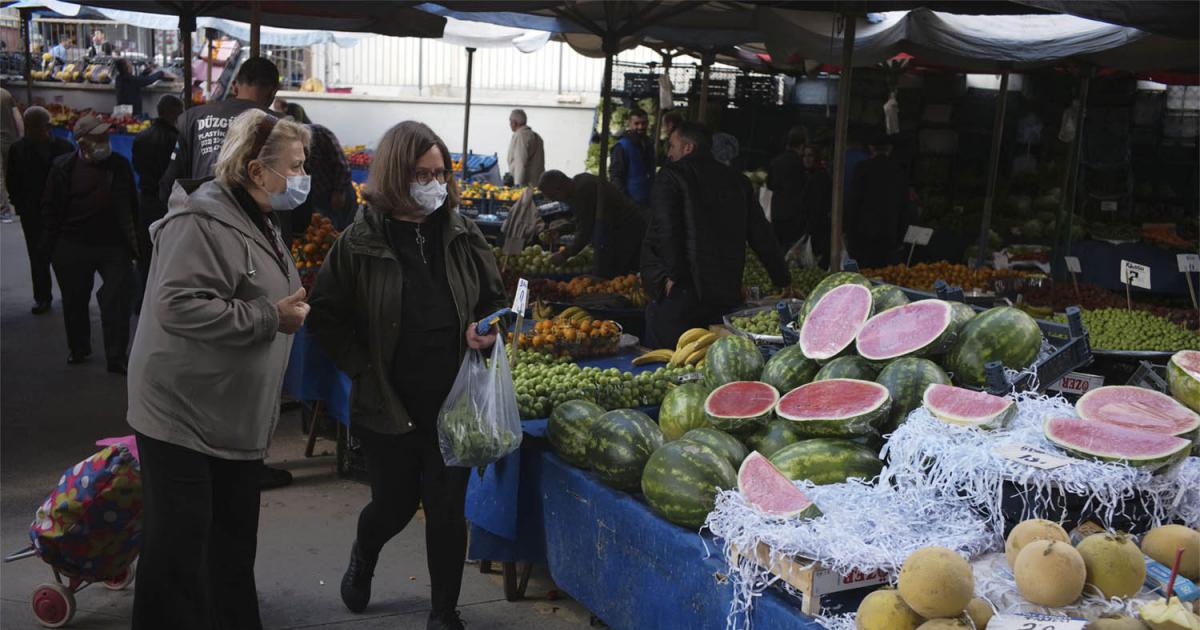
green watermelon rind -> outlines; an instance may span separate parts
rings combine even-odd
[[[779,351],[767,361],[759,380],[768,383],[782,393],[790,391],[796,387],[811,382],[820,368],[818,363],[804,356],[802,348],[798,345],[792,345],[784,348]]]
[[[815,306],[818,301],[829,291],[841,285],[851,283],[860,285],[870,289],[872,285],[869,279],[857,272],[840,271],[830,274],[820,281],[808,295],[798,315],[797,322],[802,322]]]
[[[954,327],[954,310],[949,302],[932,299],[915,302],[880,313],[868,320],[860,330],[860,337],[856,340],[855,349],[860,356],[869,362],[878,365],[882,365],[894,360],[905,357],[925,357],[944,353],[952,344],[956,338]],[[868,352],[864,352],[861,342],[863,332],[874,325],[883,325],[878,323],[886,320],[876,318],[885,318],[893,315],[895,311],[901,308],[915,307],[920,304],[923,309],[929,303],[937,303],[945,306],[945,313],[944,320],[936,337],[923,345],[911,348],[902,352],[885,355],[872,355]],[[912,333],[908,330],[895,330],[893,334],[906,336]]]
[[[780,393],[774,387],[760,381],[734,381],[713,389],[708,395],[705,401],[704,410],[705,416],[710,426],[716,429],[729,433],[743,433],[754,430],[758,426],[765,424],[766,420],[772,416],[774,409],[780,398]],[[734,385],[739,385],[746,383],[754,383],[763,385],[770,388],[774,393],[774,401],[762,413],[749,416],[723,416],[712,413],[709,408],[709,402],[723,390]]]
[[[952,326],[955,337],[961,332],[962,327],[976,316],[976,312],[973,307],[965,303],[950,301],[952,309]]]
[[[881,284],[870,287],[870,289],[873,299],[873,309],[876,314],[881,313],[887,310],[910,303],[909,299],[900,288],[894,285],[886,284]]]
[[[804,437],[794,422],[781,419],[774,419],[743,438],[743,442],[748,450],[756,451],[769,458],[778,450],[802,440]]]
[[[800,441],[783,448],[767,458],[792,481],[807,480],[817,485],[823,485],[845,482],[850,476],[871,480],[882,471],[883,463],[871,449],[851,441],[842,439],[818,438]]]
[[[872,381],[876,379],[879,372],[877,368],[863,358],[853,355],[849,355],[832,360],[821,367],[810,382],[843,378]]]
[[[929,385],[935,383],[950,385],[950,378],[941,367],[929,359],[914,357],[904,357],[890,363],[882,369],[874,380],[887,388],[892,399],[892,406],[884,432],[888,433],[904,423],[909,413],[923,404],[923,396]]]
[[[970,418],[939,410],[935,404],[928,400],[927,394],[932,388],[932,384],[926,387],[925,392],[922,396],[922,404],[934,417],[948,424],[975,427],[986,430],[993,430],[1005,427],[1017,415],[1018,407],[1014,401],[1008,401],[1007,407],[1002,411],[983,418]],[[942,383],[949,386],[949,383]]]
[[[664,398],[659,409],[659,425],[666,440],[671,441],[679,439],[690,430],[709,426],[707,418],[704,413],[704,403],[707,393],[698,383],[686,383],[673,388]]]
[[[623,409],[608,412],[594,421],[588,447],[588,458],[591,468],[605,484],[621,490],[634,491],[639,488],[643,468],[650,455],[665,442],[661,431],[656,423],[643,413],[635,410]]]
[[[1035,361],[1042,344],[1043,335],[1035,320],[1027,314],[1013,307],[995,307],[977,315],[963,326],[947,353],[944,365],[953,375],[954,380],[960,384],[973,387],[981,387],[986,383],[984,367],[988,362],[999,361],[1007,368],[1018,370],[1025,369]]]
[[[1169,390],[1174,398],[1194,412],[1200,413],[1200,375],[1194,374],[1180,365],[1179,360],[1185,353],[1200,354],[1198,351],[1183,350],[1173,354],[1169,362],[1167,371]]]
[[[606,412],[603,408],[590,401],[582,400],[569,400],[555,407],[547,422],[546,437],[555,453],[568,463],[576,467],[585,469],[590,466],[587,453],[591,426],[597,418]],[[587,412],[591,413],[590,418],[585,421],[572,412]],[[567,413],[572,413],[572,417],[567,417]]]
[[[798,388],[780,398],[776,405],[775,413],[777,417],[796,423],[799,431],[805,436],[811,438],[853,438],[876,433],[878,428],[889,415],[892,402],[887,388],[872,381],[852,379],[827,379],[852,381],[869,384],[878,387],[883,396],[878,405],[865,412],[844,416],[825,418],[802,418],[790,416],[781,410],[786,398],[803,388]]]
[[[708,446],[726,458],[735,469],[741,464],[749,452],[744,444],[730,434],[711,427],[704,427],[686,432],[680,440],[689,440]]]
[[[798,345],[802,347],[805,357],[821,362],[826,362],[835,358],[849,353],[853,347],[858,330],[866,323],[874,313],[873,300],[869,288],[861,287],[866,293],[868,301],[866,312],[860,321],[856,321],[855,333],[849,337],[839,349],[831,353],[827,352],[817,352],[805,347],[805,327],[811,326],[808,317],[812,312],[807,313],[805,321],[800,329]],[[837,289],[842,287],[834,287],[825,293],[817,302],[813,310],[817,307]]]
[[[696,530],[703,526],[715,503],[718,490],[732,490],[737,485],[737,472],[725,457],[707,445],[688,440],[678,440],[664,445],[656,450],[647,461],[641,477],[641,488],[647,502],[654,511],[671,523]]]
[[[1089,459],[1109,463],[1121,463],[1137,468],[1145,468],[1154,469],[1170,464],[1187,456],[1192,446],[1191,442],[1178,436],[1168,436],[1157,434],[1166,437],[1175,437],[1181,440],[1180,446],[1177,450],[1152,456],[1135,458],[1128,456],[1122,456],[1091,451],[1056,437],[1050,432],[1050,425],[1054,418],[1047,418],[1043,424],[1043,432],[1048,441],[1079,459]]]
[[[711,390],[731,382],[758,380],[764,367],[763,356],[753,341],[745,337],[728,335],[714,341],[705,356],[704,378],[706,386]]]

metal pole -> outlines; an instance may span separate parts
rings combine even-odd
[[[698,117],[700,122],[704,122],[707,114],[709,89],[710,75],[710,71],[712,60],[712,56],[706,53],[702,59],[702,70],[700,98]]]
[[[611,121],[611,90],[613,66],[613,49],[615,45],[614,38],[610,35],[605,35],[604,52],[606,53],[601,95],[602,121],[600,136],[600,143],[598,172],[600,180],[606,180],[608,173],[609,145],[610,133],[609,128]]]
[[[24,44],[25,57],[24,70],[24,78],[26,86],[26,106],[33,106],[32,67],[32,50],[31,31],[32,9],[21,8],[19,12],[21,37]]]
[[[1062,196],[1056,219],[1058,230],[1052,260],[1052,278],[1062,278],[1065,272],[1065,261],[1063,257],[1070,254],[1072,224],[1075,207],[1075,197],[1083,138],[1090,81],[1092,69],[1085,70],[1080,82],[1080,107],[1076,124],[1076,133],[1070,149],[1062,187]]]
[[[984,263],[984,253],[989,241],[990,227],[995,198],[995,193],[1004,127],[1004,121],[1009,80],[1009,73],[1006,69],[1001,76],[1001,80],[994,118],[988,176],[982,219],[977,247],[976,267],[982,267]]]
[[[844,15],[845,26],[843,36],[843,46],[837,107],[836,130],[834,153],[834,175],[832,196],[830,248],[830,270],[835,271],[839,270],[843,250],[842,235],[846,145],[847,141],[851,91],[853,53],[855,40],[856,18],[851,15]]]
[[[466,49],[468,57],[466,81],[464,128],[462,156],[462,172],[464,180],[467,178],[467,168],[469,145],[469,130],[472,90],[473,55],[477,48],[468,47]]]
[[[557,92],[560,96],[563,92],[563,64],[565,43],[559,42],[558,69],[558,81]]]
[[[192,34],[195,28],[195,14],[188,13],[180,15],[179,27],[182,47],[184,88],[183,101],[185,109],[192,107],[192,84],[193,80],[192,71]]]
[[[664,112],[663,102],[660,94],[657,100],[657,113],[652,137],[653,141],[655,163],[658,164],[660,145],[660,137],[662,125],[662,119]],[[673,56],[664,51],[660,53],[663,61],[663,76],[669,78]]]
[[[251,4],[252,14],[252,18],[250,28],[250,55],[252,58],[260,56],[261,9],[261,0],[252,0]]]

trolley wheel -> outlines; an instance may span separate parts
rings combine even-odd
[[[76,607],[74,596],[71,590],[60,584],[41,584],[35,589],[31,598],[31,609],[34,616],[42,626],[50,628],[59,628],[68,624],[75,613]]]
[[[122,573],[103,582],[104,587],[109,590],[117,591],[126,589],[134,580],[136,573],[135,565],[131,563]]]

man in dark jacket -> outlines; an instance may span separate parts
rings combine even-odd
[[[788,133],[786,150],[772,161],[769,167],[766,185],[771,191],[771,223],[783,249],[786,250],[798,240],[805,231],[801,203],[802,193],[806,179],[806,170],[801,156],[808,139],[805,128],[797,126],[792,128]]]
[[[160,182],[159,197],[164,206],[168,201],[176,179],[200,179],[214,174],[214,168],[229,125],[236,116],[249,109],[258,108],[268,112],[279,86],[279,69],[270,61],[260,57],[255,57],[244,62],[235,77],[236,98],[213,102],[186,110],[178,127],[180,135],[169,165]]]
[[[166,212],[166,206],[159,197],[159,183],[166,171],[179,137],[177,125],[179,117],[184,111],[182,101],[176,96],[168,94],[161,97],[157,105],[157,116],[150,126],[136,135],[133,141],[132,154],[133,166],[138,175],[141,207],[141,218],[145,227],[163,217]]]
[[[20,218],[30,264],[34,297],[33,314],[43,314],[50,310],[52,299],[50,255],[43,247],[43,227],[41,201],[53,160],[59,156],[74,152],[74,147],[67,140],[53,136],[50,129],[51,116],[47,110],[38,106],[30,106],[23,114],[25,136],[11,147],[6,168],[5,181],[12,202]]]
[[[804,169],[803,188],[800,193],[800,208],[805,231],[810,236],[813,255],[818,267],[826,267],[829,261],[830,249],[832,197],[832,180],[819,158],[820,148],[812,143],[804,147],[802,154],[802,162]]]
[[[645,231],[645,211],[609,183],[603,182],[595,175],[583,172],[570,179],[562,171],[552,170],[542,174],[538,187],[548,199],[568,204],[574,216],[575,230],[573,242],[564,250],[552,255],[553,264],[561,264],[584,249],[590,243],[593,247],[593,274],[600,277],[611,278],[637,272],[639,255]]]
[[[674,347],[680,334],[689,328],[711,325],[742,302],[741,285],[747,242],[763,262],[776,286],[785,287],[791,282],[782,251],[755,197],[750,182],[741,174],[711,157],[711,134],[701,123],[682,123],[671,136],[669,156],[673,161],[661,170],[655,180],[650,219],[641,259],[642,280],[652,302],[647,309],[648,347]]]
[[[848,253],[863,268],[877,268],[898,262],[901,243],[910,218],[909,184],[907,174],[891,156],[891,140],[881,133],[869,146],[871,157],[858,166],[850,188],[846,208],[846,231]]]
[[[655,169],[653,141],[647,136],[648,116],[645,111],[635,108],[629,114],[626,131],[612,148],[609,171],[610,181],[622,192],[643,207],[649,206]]]
[[[73,130],[80,150],[54,159],[42,202],[46,250],[52,252],[52,261],[62,294],[63,309],[69,348],[68,364],[83,363],[92,353],[89,308],[95,273],[100,272],[103,283],[98,293],[108,371],[125,374],[130,333],[131,299],[131,262],[137,255],[137,199],[132,169],[125,158],[112,152],[107,133],[110,126],[91,114],[80,117]]]

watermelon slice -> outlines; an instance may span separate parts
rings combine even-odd
[[[743,432],[754,428],[765,421],[779,400],[779,392],[771,385],[757,381],[736,381],[717,388],[708,395],[705,404],[705,413],[710,425],[720,430],[730,432]]]
[[[1089,391],[1076,402],[1076,410],[1080,417],[1090,420],[1101,421],[1127,428],[1143,430],[1170,435],[1183,436],[1191,434],[1200,428],[1200,416],[1169,396],[1152,390],[1133,386],[1106,386]]]
[[[932,415],[946,423],[991,429],[1004,427],[1015,414],[1017,407],[1013,401],[986,393],[935,383],[926,388],[923,397],[923,404]]]
[[[1058,417],[1048,420],[1044,426],[1044,433],[1048,440],[1078,457],[1126,463],[1132,466],[1143,467],[1159,466],[1187,453],[1191,447],[1191,440],[1156,432],[1129,428],[1109,423],[1077,418]]]
[[[738,488],[743,497],[756,508],[768,514],[784,517],[812,518],[821,515],[819,508],[790,480],[777,469],[766,457],[755,451],[748,456],[741,464],[738,471]]]
[[[809,383],[796,388],[781,398],[776,407],[776,416],[796,422],[800,431],[808,437],[854,437],[870,434],[889,414],[892,402],[887,388],[877,383],[853,379],[831,379]]]
[[[848,349],[871,314],[873,302],[871,290],[858,284],[844,284],[823,295],[805,319],[800,332],[799,344],[806,358],[822,361],[836,357]]]
[[[858,333],[856,344],[858,354],[869,361],[880,363],[904,356],[927,356],[944,352],[955,338],[953,309],[949,303],[941,300],[928,299],[889,309],[869,319]]]
[[[1200,412],[1200,351],[1184,350],[1174,354],[1168,364],[1168,381],[1171,394],[1178,400],[1193,411]]]

